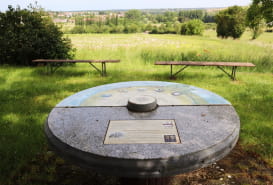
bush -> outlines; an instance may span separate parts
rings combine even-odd
[[[42,11],[38,11],[34,9],[30,10],[25,9],[21,10],[20,7],[14,9],[10,5],[5,13],[0,13],[0,64],[25,65],[33,65],[32,60],[37,58],[58,59],[71,59],[74,55],[74,49],[72,49],[71,41],[67,38],[63,38],[63,34],[56,25],[55,26],[51,19],[44,15]]]
[[[158,30],[157,26],[153,26],[152,30],[151,30],[150,34],[158,34]]]
[[[174,25],[174,29],[176,34],[181,34],[181,24],[179,23],[175,23]]]
[[[167,32],[167,28],[165,24],[161,24],[157,29],[157,31],[159,34],[163,34]]]
[[[124,27],[125,26],[119,25],[117,26],[113,26],[111,30],[110,29],[110,33],[123,33]]]
[[[102,26],[97,26],[96,33],[109,33],[111,29],[109,26],[105,25],[100,25]]]
[[[144,31],[149,31],[150,33],[153,29],[153,26],[151,24],[147,24],[144,29]]]
[[[137,33],[139,30],[139,26],[135,24],[128,24],[130,25],[126,25],[124,29],[124,33]]]
[[[174,24],[162,24],[158,26],[155,26],[151,27],[151,31],[148,33],[153,34],[180,34],[181,30],[180,32],[181,29],[179,28],[181,28],[180,23],[176,23]]]
[[[202,34],[204,30],[204,24],[201,20],[197,19],[192,19],[194,20],[191,20],[183,24],[182,23],[181,30],[181,34],[184,35],[202,35]]]
[[[218,38],[219,37],[225,38],[232,37],[235,39],[241,37],[245,30],[245,20],[246,14],[245,16],[245,11],[242,7],[236,6],[232,6],[234,7],[229,7],[228,9],[221,11],[216,15],[217,28],[216,29]]]

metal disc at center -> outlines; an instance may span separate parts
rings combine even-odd
[[[142,96],[136,96],[129,98],[127,106],[128,109],[132,111],[142,112],[146,112],[154,110],[157,106],[157,101],[155,97],[144,95],[140,95]]]

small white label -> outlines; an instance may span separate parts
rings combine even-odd
[[[108,136],[111,138],[119,138],[123,136],[124,136],[124,134],[120,132],[115,132],[113,133],[112,133]]]
[[[172,121],[165,121],[167,122],[163,123],[163,126],[166,128],[170,128],[174,127],[174,125]]]

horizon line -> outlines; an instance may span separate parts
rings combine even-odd
[[[49,11],[54,12],[76,12],[93,11],[119,11],[136,10],[159,10],[176,9],[214,9],[227,8],[230,6],[225,6],[227,7],[206,7],[190,8],[131,8],[125,9],[127,8],[117,9],[95,9],[91,10],[93,9],[87,10],[44,10],[49,12],[51,12]],[[234,6],[236,6],[235,4]]]

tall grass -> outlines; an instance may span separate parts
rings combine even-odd
[[[256,65],[255,71],[264,72],[273,72],[273,51],[272,53],[273,45],[270,41],[265,41],[264,37],[269,38],[271,33],[265,33],[259,38],[260,40],[251,41],[246,39],[248,37],[244,36],[242,40],[232,40],[230,39],[224,40],[216,38],[209,30],[204,36],[198,36],[162,35],[135,34],[129,35],[122,34],[112,35],[108,34],[104,35],[99,34],[69,35],[77,48],[80,48],[75,58],[102,58],[106,56],[109,58],[119,58],[126,61],[127,59],[132,61],[139,60],[152,64],[156,61],[212,61],[235,62],[250,62]],[[246,68],[242,70],[252,70],[254,69]]]
[[[0,66],[0,170],[0,184],[8,179],[10,175],[28,161],[32,160],[37,153],[47,152],[47,146],[43,131],[43,124],[51,109],[60,101],[66,97],[82,90],[103,84],[123,81],[144,80],[169,81],[169,69],[164,66],[156,66],[152,63],[157,60],[198,60],[198,54],[207,55],[203,60],[239,61],[254,62],[257,66],[255,71],[241,70],[237,75],[238,81],[232,81],[220,71],[214,68],[190,68],[177,77],[175,82],[188,84],[204,88],[219,94],[231,102],[240,116],[241,124],[240,142],[246,150],[254,150],[273,165],[273,125],[272,103],[273,98],[272,59],[272,49],[268,45],[269,41],[262,45],[264,37],[260,37],[259,44],[255,43],[246,39],[238,40],[220,40],[211,35],[207,35],[203,37],[187,37],[172,35],[147,35],[143,34],[121,35],[86,35],[68,35],[77,49],[76,59],[121,59],[121,63],[107,65],[108,77],[102,77],[87,64],[79,64],[62,68],[52,75],[47,75],[43,67],[36,68]],[[272,39],[273,35],[263,35]]]

